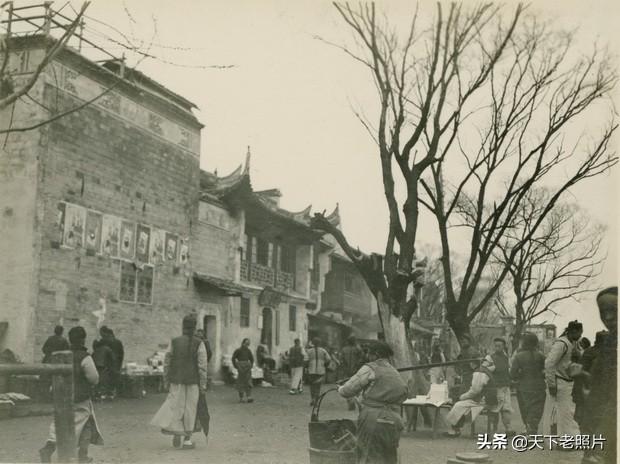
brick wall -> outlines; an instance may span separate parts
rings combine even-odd
[[[239,218],[231,214],[223,208],[201,201],[199,205],[199,220],[192,232],[195,245],[192,252],[192,263],[195,270],[199,272],[226,279],[235,280],[235,256],[238,252],[238,242]]]
[[[89,345],[95,336],[97,319],[91,312],[105,308],[105,322],[125,344],[126,361],[145,362],[145,358],[168,343],[170,337],[180,332],[181,318],[190,311],[196,311],[215,298],[194,290],[191,260],[185,264],[168,261],[155,265],[152,304],[127,303],[119,301],[120,275],[120,260],[86,252],[84,248],[66,249],[58,247],[57,206],[59,201],[64,201],[130,221],[164,230],[180,237],[190,237],[197,222],[196,200],[198,193],[198,159],[190,152],[101,107],[92,105],[60,119],[49,126],[46,153],[42,159],[39,201],[43,212],[40,226],[41,240],[39,295],[34,336],[35,351],[39,350],[53,325],[59,321],[68,327],[79,323],[86,327]],[[48,84],[45,89],[45,104],[60,104],[60,108],[68,108],[81,102],[77,98]],[[81,88],[88,84],[82,79]]]
[[[33,346],[30,337],[34,321],[36,302],[34,283],[36,279],[38,263],[37,257],[38,243],[34,228],[37,223],[37,181],[39,174],[38,160],[44,154],[45,130],[33,130],[26,132],[16,132],[0,136],[0,321],[9,322],[8,330],[0,338],[0,350],[10,349],[27,362],[40,357],[33,352]],[[24,100],[19,100],[15,105],[0,111],[0,128],[4,129],[21,127],[35,123],[44,117],[41,108]],[[36,84],[29,94],[35,98],[39,98],[41,94],[41,86]],[[35,65],[40,54],[33,50],[31,66]]]

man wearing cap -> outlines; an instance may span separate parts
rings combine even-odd
[[[572,397],[573,383],[573,370],[577,365],[572,360],[574,354],[579,351],[577,343],[583,332],[583,325],[577,321],[571,321],[560,337],[555,340],[545,360],[545,379],[548,393],[545,412],[543,429],[545,433],[552,433],[560,436],[565,435],[575,436],[579,434],[579,427],[574,418],[575,410],[575,404]],[[557,424],[557,431],[552,430],[553,424]]]
[[[190,438],[195,429],[199,396],[206,393],[207,375],[207,354],[205,346],[200,339],[194,336],[196,320],[192,315],[184,316],[182,324],[182,335],[172,340],[164,362],[164,383],[169,385],[169,392],[166,400],[151,422],[151,424],[160,427],[163,434],[173,435],[173,444],[174,448],[191,449],[196,447]]]
[[[474,370],[470,387],[468,391],[460,395],[459,400],[454,405],[448,414],[446,418],[447,423],[452,426],[452,431],[445,434],[449,437],[454,438],[460,436],[460,429],[467,415],[471,413],[473,422],[486,405],[489,411],[495,410],[497,403],[497,390],[493,377],[493,373],[495,369],[494,363],[491,355],[486,355],[479,368],[475,362],[470,363],[471,370]]]

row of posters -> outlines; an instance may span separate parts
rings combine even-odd
[[[189,239],[146,225],[125,220],[116,216],[104,214],[73,204],[65,202],[59,202],[58,207],[57,225],[61,246],[67,248],[83,248],[108,257],[154,264],[159,264],[165,261],[174,262],[178,261],[180,265],[186,264],[189,258]]]

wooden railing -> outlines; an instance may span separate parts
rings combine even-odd
[[[76,444],[73,401],[73,355],[71,351],[60,351],[52,354],[51,364],[0,364],[0,375],[52,375],[52,380],[54,411],[54,417],[56,433],[56,444],[59,462],[70,462],[75,461],[76,453]]]

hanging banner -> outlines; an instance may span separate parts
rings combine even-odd
[[[57,206],[57,214],[56,218],[54,236],[53,240],[59,243],[63,242],[64,229],[65,219],[65,214],[66,204],[63,202],[59,202]]]
[[[90,210],[87,210],[86,225],[85,248],[94,252],[98,252],[100,250],[101,242],[102,214],[98,213]]]
[[[121,240],[120,257],[123,259],[130,260],[134,260],[135,242],[134,238],[135,232],[135,224],[127,221],[122,221],[121,226]]]
[[[119,248],[121,233],[121,220],[117,217],[109,215],[104,215],[102,221],[101,248],[101,253],[106,256],[113,257],[118,257],[119,253]]]
[[[149,259],[149,251],[150,237],[151,231],[149,227],[141,224],[139,224],[137,228],[136,251],[136,260],[146,263]]]
[[[175,234],[167,233],[165,235],[165,260],[175,263],[177,259],[178,238]]]
[[[184,265],[187,264],[189,257],[189,238],[183,238],[178,242],[180,242],[179,251],[179,261],[180,265]]]
[[[164,261],[164,250],[166,235],[165,231],[158,229],[153,228],[151,231],[150,243],[149,262],[154,265],[159,264]]]
[[[63,235],[63,246],[70,248],[79,248],[83,246],[84,241],[84,237],[86,217],[86,212],[85,208],[73,204],[67,203],[65,209],[65,217]]]

